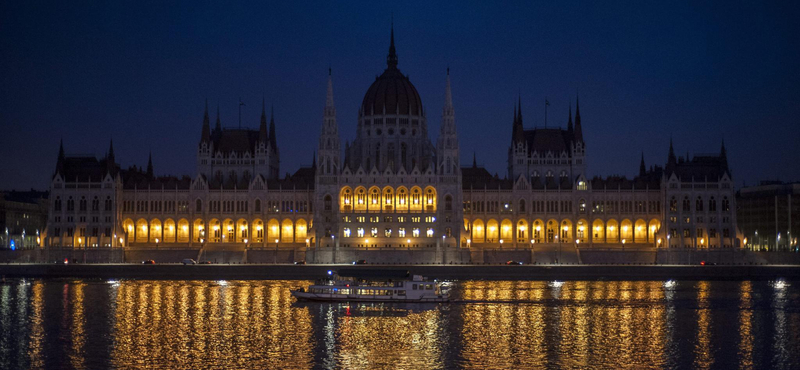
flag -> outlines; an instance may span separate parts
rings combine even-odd
[[[548,100],[546,98],[546,103],[545,101],[546,106],[549,106],[550,104]]]

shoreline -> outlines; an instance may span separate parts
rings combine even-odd
[[[578,281],[615,280],[651,281],[656,280],[729,280],[733,281],[786,279],[791,280],[800,280],[800,265],[715,265],[711,266],[681,265],[522,265],[518,266],[488,265],[376,265],[325,264],[293,265],[280,264],[206,265],[158,264],[154,265],[128,264],[1,264],[0,276],[7,278],[55,278],[110,279],[173,280],[311,280],[325,276],[328,270],[351,269],[407,270],[412,274],[422,275],[433,279],[452,280],[566,280]]]

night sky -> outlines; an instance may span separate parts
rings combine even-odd
[[[800,180],[800,121],[800,7],[797,2],[725,2],[666,6],[664,2],[550,2],[546,4],[448,3],[432,2],[379,4],[326,2],[237,3],[217,2],[75,2],[3,1],[0,10],[0,189],[45,189],[55,168],[59,139],[63,138],[67,154],[105,155],[111,137],[121,166],[145,165],[150,150],[157,175],[194,175],[205,98],[210,102],[212,119],[219,104],[223,126],[236,127],[238,98],[243,101],[242,126],[258,128],[262,96],[275,111],[282,174],[311,163],[321,125],[328,67],[332,66],[339,127],[343,142],[354,138],[358,108],[369,85],[385,69],[392,12],[400,70],[409,76],[422,98],[433,143],[437,138],[443,104],[446,68],[450,66],[462,164],[471,164],[474,151],[480,164],[505,177],[514,103],[520,93],[525,127],[544,126],[544,98],[549,99],[548,126],[566,126],[569,105],[579,92],[589,175],[635,175],[642,151],[647,164],[665,164],[671,136],[678,154],[717,153],[724,138],[737,187],[767,179]]]

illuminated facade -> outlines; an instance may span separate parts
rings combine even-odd
[[[575,247],[678,247],[707,248],[739,246],[733,184],[724,146],[719,154],[676,158],[671,143],[666,166],[645,167],[643,157],[638,175],[631,179],[619,177],[588,178],[586,165],[587,149],[577,100],[574,123],[571,108],[566,128],[524,128],[520,103],[513,113],[511,142],[508,151],[508,176],[501,178],[476,165],[461,166],[449,71],[446,76],[441,126],[435,145],[429,137],[426,112],[415,86],[400,72],[392,34],[386,69],[367,90],[359,110],[355,140],[341,144],[330,72],[316,157],[311,166],[298,169],[293,175],[279,178],[279,152],[273,116],[268,123],[264,107],[259,129],[223,129],[218,118],[212,131],[206,106],[197,154],[197,174],[193,177],[155,177],[151,161],[146,169],[119,169],[111,146],[106,158],[65,157],[62,145],[51,187],[51,203],[46,245],[70,247],[118,246],[129,247],[176,246],[195,248],[222,246],[226,248],[288,248],[305,252],[310,261],[339,262],[367,253],[372,261],[406,261],[397,255],[417,253],[426,262],[469,261],[471,251],[508,249],[521,250],[567,245]]]

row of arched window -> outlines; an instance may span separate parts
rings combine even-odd
[[[78,212],[86,212],[88,203],[86,196],[81,196],[78,202]],[[100,211],[100,200],[98,196],[94,196],[91,200],[91,211],[93,212]],[[72,196],[68,196],[66,203],[66,211],[75,211],[75,201]],[[111,197],[107,196],[104,202],[103,211],[111,211],[113,203]],[[58,195],[54,201],[54,211],[62,211],[62,199]]]
[[[717,212],[717,200],[712,196],[706,201],[700,196],[697,197],[693,203],[688,196],[685,195],[681,203],[681,212],[690,212],[693,210],[696,212],[705,212],[703,211],[713,212]],[[721,203],[721,211],[726,212],[730,212],[730,201],[727,196],[724,196]],[[678,212],[678,199],[673,195],[670,200],[670,212]],[[694,209],[692,209],[692,205],[694,205]]]

